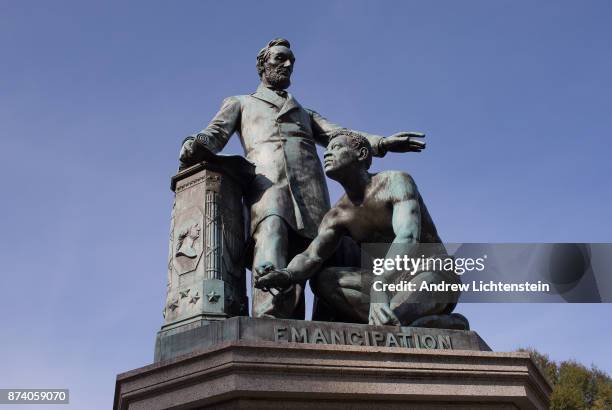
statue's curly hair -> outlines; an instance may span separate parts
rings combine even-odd
[[[259,77],[261,78],[264,71],[264,64],[268,57],[270,48],[276,46],[282,46],[286,47],[290,49],[290,43],[287,39],[281,38],[277,38],[272,40],[268,43],[266,47],[262,48],[257,55],[257,59],[256,66]]]
[[[365,159],[366,163],[366,169],[370,168],[372,162],[373,150],[371,145],[368,139],[362,134],[356,131],[344,128],[340,128],[331,132],[329,140],[330,144],[334,138],[341,136],[346,136],[352,149],[356,150],[356,151],[362,148],[366,148],[368,152],[367,158]]]

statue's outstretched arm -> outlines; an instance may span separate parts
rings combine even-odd
[[[330,121],[315,111],[311,110],[307,110],[311,118],[311,123],[313,130],[314,137],[317,143],[324,147],[328,145],[330,136],[333,131],[345,128]],[[383,136],[375,135],[360,131],[355,131],[366,137],[372,147],[374,156],[381,157],[387,152],[380,151],[381,143],[384,138]]]
[[[318,272],[325,261],[332,256],[340,244],[342,237],[344,233],[340,226],[326,216],[327,221],[323,220],[319,229],[318,235],[304,252],[295,256],[289,264],[287,268],[292,276],[292,280],[297,283],[308,279]],[[330,212],[334,212],[333,208]]]
[[[296,283],[304,282],[318,272],[324,261],[331,257],[338,247],[344,234],[344,229],[337,222],[334,208],[327,213],[320,226],[318,234],[308,247],[304,252],[295,256],[285,269],[279,269],[266,263],[256,268],[256,273],[257,277],[255,286],[262,289],[279,288],[286,288]]]
[[[353,130],[366,137],[372,147],[373,156],[382,157],[388,152],[419,152],[426,148],[426,144],[419,139],[425,138],[425,134],[417,132],[400,132],[387,137],[368,133],[363,131]],[[327,146],[331,133],[336,130],[344,128],[328,120],[315,111],[311,110],[307,110],[311,118],[311,122],[315,139],[321,146]]]

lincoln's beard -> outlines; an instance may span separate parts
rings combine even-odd
[[[286,68],[282,66],[278,66],[274,67],[267,64],[264,67],[264,72],[263,74],[268,83],[275,89],[285,89],[289,87],[290,83],[290,74]]]

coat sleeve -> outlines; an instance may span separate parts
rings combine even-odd
[[[307,110],[311,119],[311,123],[315,140],[319,144],[325,147],[327,146],[330,137],[333,131],[344,128],[328,120],[315,111],[308,109]],[[365,132],[354,130],[356,132],[366,137],[372,146],[372,153],[374,156],[381,157],[385,155],[386,153],[379,144],[384,137],[382,136],[371,134]]]
[[[187,138],[183,143],[187,140],[195,140],[199,144],[203,145],[215,154],[223,149],[236,129],[239,127],[241,112],[240,100],[236,97],[229,97],[224,100],[219,111],[210,122],[207,127],[196,134]]]

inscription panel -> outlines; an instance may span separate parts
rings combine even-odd
[[[370,346],[396,347],[434,349],[453,349],[452,337],[448,334],[431,334],[422,329],[416,331],[412,328],[405,328],[401,330],[383,330],[361,329],[345,327],[330,328],[289,326],[275,325],[273,331],[273,337],[276,342],[306,343],[315,344]]]
[[[158,334],[157,359],[163,360],[229,341],[252,341],[273,342],[281,344],[303,343],[308,344],[357,346],[406,349],[487,351],[491,350],[481,338],[474,331],[394,326],[376,326],[360,324],[303,321],[299,320],[234,317],[221,321],[209,322],[175,328]]]

